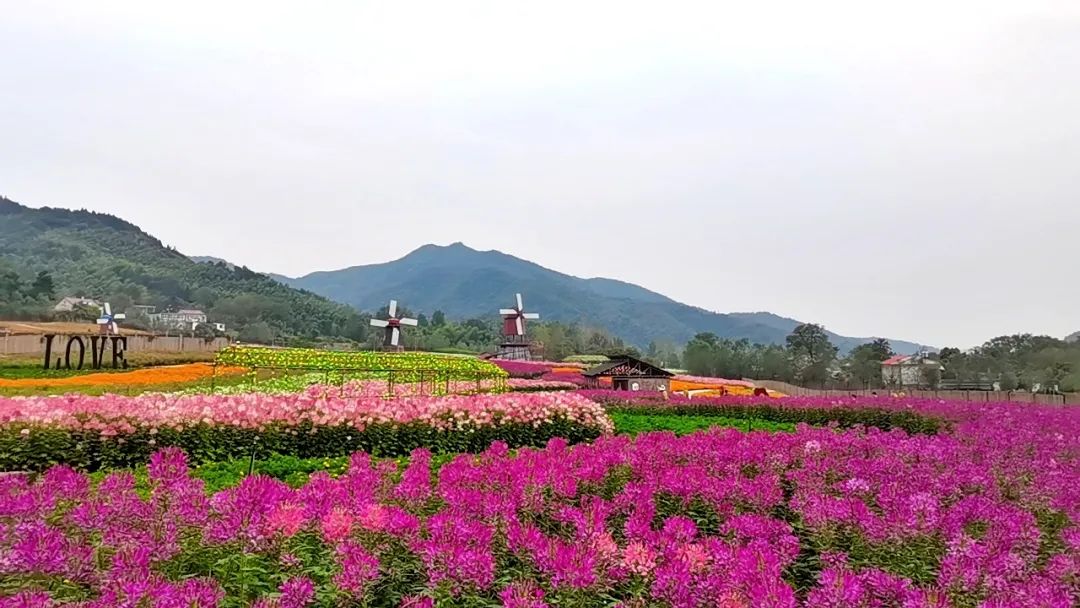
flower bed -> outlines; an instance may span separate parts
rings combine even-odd
[[[756,385],[752,382],[743,380],[737,380],[704,376],[697,376],[685,374],[678,374],[673,379],[677,381],[708,386],[741,386],[753,389]]]
[[[400,455],[422,446],[445,452],[479,451],[498,439],[516,446],[540,444],[556,435],[579,441],[613,431],[612,423],[597,403],[572,393],[541,393],[385,399],[360,393],[341,393],[341,387],[314,387],[300,394],[187,395],[147,394],[136,397],[71,395],[62,397],[0,398],[0,470],[37,470],[54,463],[67,463],[85,470],[143,464],[150,453],[160,446],[181,446],[195,462],[247,457],[274,452],[306,457],[348,454],[361,449],[379,455]]]
[[[417,352],[338,351],[292,348],[275,348],[251,346],[230,346],[220,351],[216,359],[217,363],[254,368],[262,368],[337,371],[349,370],[354,371],[400,372],[404,374],[422,372],[443,375],[459,380],[489,377],[494,378],[507,376],[498,366],[474,357]]]
[[[199,362],[181,365],[155,367],[139,369],[126,372],[107,372],[48,378],[28,378],[8,379],[0,378],[0,389],[6,388],[19,389],[68,387],[111,386],[121,387],[132,386],[148,386],[189,382],[210,378],[215,372],[214,365]],[[218,366],[216,373],[221,376],[235,375],[246,372],[245,368],[230,366]]]
[[[510,377],[515,378],[535,379],[551,371],[550,366],[542,363],[526,361],[511,360],[491,359],[490,362],[506,372]]]
[[[586,386],[588,382],[584,376],[579,372],[562,372],[552,371],[552,372],[541,375],[540,379],[555,382],[562,382],[574,384],[580,387]]]
[[[510,450],[498,443],[478,457],[462,456],[441,467],[433,483],[428,452],[417,451],[403,472],[356,454],[346,474],[336,479],[317,473],[298,490],[266,477],[254,476],[207,499],[199,481],[190,479],[178,452],[157,454],[149,466],[153,487],[146,497],[136,493],[129,474],[112,474],[96,487],[68,468],[54,468],[35,482],[24,476],[0,477],[0,578],[6,590],[22,589],[21,607],[88,599],[83,608],[130,605],[181,606],[369,606],[643,606],[752,608],[901,607],[914,608],[1037,606],[1068,608],[1080,602],[1080,410],[996,403],[993,408],[966,410],[953,431],[928,437],[877,429],[841,431],[803,426],[791,433],[748,433],[719,429],[678,438],[668,433],[610,437],[571,447],[556,439],[543,449]]]
[[[173,392],[173,394],[202,394],[235,395],[255,393],[272,394],[285,394],[306,393],[314,395],[330,395],[356,397],[389,397],[463,395],[506,392],[507,386],[504,378],[489,378],[473,380],[426,379],[422,382],[416,381],[396,381],[392,383],[384,379],[347,379],[337,372],[277,376],[259,380],[253,377],[244,383],[212,386],[199,386]]]
[[[884,430],[899,428],[911,433],[934,434],[948,426],[953,417],[939,408],[926,407],[918,408],[889,403],[885,401],[862,402],[847,400],[799,399],[794,398],[774,399],[758,397],[699,397],[691,399],[680,395],[664,395],[658,392],[637,392],[606,390],[580,390],[579,394],[604,405],[613,411],[650,412],[669,414],[709,415],[733,418],[760,419],[780,423],[803,423],[815,425],[833,425],[843,428],[858,426],[875,427]]]
[[[579,388],[578,384],[571,382],[557,381],[559,380],[537,379],[512,378],[508,380],[508,385],[511,390],[517,392],[534,392],[575,390]]]

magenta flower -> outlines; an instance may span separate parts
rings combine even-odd
[[[379,560],[366,551],[363,546],[353,540],[348,540],[341,543],[336,550],[337,559],[340,571],[334,578],[335,585],[340,589],[354,596],[359,596],[363,594],[365,587],[379,577]]]

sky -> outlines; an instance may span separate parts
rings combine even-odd
[[[685,302],[720,312],[765,310],[818,323],[844,335],[881,335],[941,346],[971,347],[997,335],[1024,332],[1062,336],[1080,329],[1080,3],[1075,0],[790,0],[728,1],[366,2],[24,2],[0,0],[0,194],[27,205],[92,209],[121,216],[187,254],[217,256],[258,270],[293,275],[395,259],[424,244],[462,241],[475,248],[500,250],[577,276],[605,276],[633,282]]]

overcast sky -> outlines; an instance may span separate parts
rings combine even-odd
[[[423,244],[462,241],[478,249],[498,249],[567,273],[629,280],[686,302],[719,311],[769,310],[852,335],[884,335],[938,345],[972,346],[1000,333],[1031,332],[1063,336],[1080,326],[1080,0],[768,0],[728,2],[447,1],[315,2],[0,2],[0,194],[32,206],[81,207],[120,215],[186,253],[214,255],[258,269],[293,275],[394,259]]]

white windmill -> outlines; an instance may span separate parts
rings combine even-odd
[[[106,301],[103,305],[103,311],[101,317],[97,319],[97,323],[100,327],[100,333],[107,335],[119,335],[119,328],[117,322],[125,319],[126,315],[123,313],[112,314],[110,304]]]
[[[540,315],[536,313],[528,313],[524,312],[523,299],[521,293],[516,293],[516,308],[510,309],[500,309],[500,314],[503,318],[503,333],[504,337],[518,336],[522,337],[525,336],[525,320],[538,320]]]
[[[388,310],[388,320],[376,319],[371,319],[370,324],[375,327],[380,327],[384,329],[384,339],[383,344],[384,348],[397,350],[401,350],[401,332],[400,328],[403,326],[418,326],[418,320],[410,318],[401,318],[397,317],[397,300],[390,300]]]

